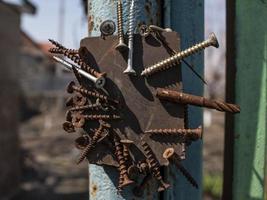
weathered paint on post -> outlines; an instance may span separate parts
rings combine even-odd
[[[100,36],[99,28],[101,23],[106,20],[112,20],[117,23],[117,12],[116,8],[117,0],[108,0],[102,1],[92,0],[88,0],[88,30],[89,36]],[[145,24],[149,25],[152,24],[159,25],[161,22],[161,15],[160,0],[136,0],[135,6],[136,8],[135,17],[137,25]],[[130,0],[123,0],[123,12],[124,32],[127,32],[129,8],[130,4],[129,5]]]
[[[264,179],[264,170],[266,154],[267,126],[267,25],[266,21],[267,17],[267,2],[264,0],[259,1],[243,0],[235,0],[235,19],[234,23],[235,29],[234,37],[235,51],[235,62],[236,72],[235,89],[236,103],[241,106],[241,114],[235,116],[234,143],[234,157],[233,180],[233,199],[260,200],[264,199]]]
[[[170,0],[165,0],[164,9],[164,17],[165,27],[170,27],[181,35],[181,49],[185,49],[204,39],[204,0],[178,0],[174,1]],[[199,185],[199,189],[196,189],[191,186],[174,166],[166,170],[167,178],[172,185],[172,188],[165,193],[164,199],[174,200],[172,199],[195,200],[202,199],[201,183],[202,177],[202,142],[193,142],[191,146],[188,149],[186,159],[183,164],[197,181]],[[203,94],[203,85],[201,81],[193,75],[191,71],[182,63],[183,83],[184,91],[188,93],[194,94],[202,96]],[[196,127],[202,124],[202,108],[189,107],[189,123],[190,127]],[[202,53],[197,55],[194,55],[186,59],[189,62],[195,66],[198,73],[203,74],[204,68],[203,64],[204,62],[204,54]]]
[[[130,188],[123,192],[122,195],[117,194],[116,186],[118,178],[118,173],[116,169],[111,167],[104,167],[91,164],[89,166],[90,182],[90,200],[95,200],[93,199],[101,200],[103,199],[108,200],[137,199],[132,193]],[[118,2],[114,0],[98,1],[100,0],[88,0],[88,30],[89,36],[100,36],[99,28],[101,23],[107,19],[112,20],[117,24],[116,3]],[[161,15],[160,0],[136,0],[136,12],[135,17],[137,25],[144,24],[148,25],[153,24],[159,25],[161,21]],[[159,196],[157,192],[152,192],[156,190],[150,188],[154,186],[151,183],[141,199],[158,199]],[[125,33],[127,30],[127,20],[129,12],[129,7],[128,0],[123,0],[123,9],[124,31]]]

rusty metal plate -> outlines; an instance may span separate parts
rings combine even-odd
[[[141,143],[141,138],[149,144],[160,164],[161,165],[168,165],[167,161],[162,156],[165,149],[169,147],[173,147],[178,155],[182,155],[181,138],[161,136],[152,136],[144,134],[144,130],[162,128],[183,128],[183,106],[161,101],[155,97],[156,87],[166,88],[170,88],[177,91],[181,91],[182,87],[181,72],[180,66],[174,67],[168,70],[156,74],[146,78],[140,76],[141,72],[145,67],[155,63],[169,56],[168,48],[164,47],[155,37],[151,36],[144,38],[137,34],[134,38],[134,61],[133,66],[137,73],[137,76],[130,76],[123,73],[127,65],[128,52],[120,52],[114,49],[118,41],[116,36],[112,36],[104,38],[96,37],[85,38],[81,40],[80,56],[84,59],[86,63],[102,72],[107,72],[107,81],[105,87],[111,97],[120,101],[120,115],[124,118],[120,121],[112,123],[112,127],[119,135],[123,139],[129,139],[134,141],[134,145],[130,146],[131,155],[133,156],[135,161],[145,160]],[[89,162],[92,163],[118,166],[114,156],[114,151],[111,143],[106,137],[101,143],[97,144],[96,148],[92,151],[88,157]],[[163,33],[164,38],[170,48],[179,51],[180,41],[178,34],[174,31],[169,33]]]

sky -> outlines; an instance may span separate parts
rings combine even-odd
[[[66,46],[73,48],[79,48],[79,40],[87,35],[87,20],[84,13],[80,0],[30,0],[37,8],[37,12],[35,15],[27,14],[23,14],[21,24],[22,30],[24,31],[36,41],[39,42],[47,42],[48,38],[54,39],[61,42]],[[64,25],[60,24],[60,17],[59,13],[62,2],[64,2],[65,16],[64,21]],[[17,3],[20,4],[20,0],[4,0],[7,2]],[[64,35],[59,37],[60,31]],[[64,31],[61,30],[64,29]]]

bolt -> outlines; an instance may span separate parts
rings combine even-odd
[[[160,173],[160,166],[157,160],[156,159],[154,154],[152,150],[146,142],[142,141],[141,144],[144,150],[145,155],[152,171],[152,175],[156,178],[160,185],[158,189],[159,192],[163,191],[169,188],[170,186],[170,184],[164,182],[162,177]]]
[[[92,138],[91,143],[90,143],[86,146],[81,154],[81,155],[78,161],[77,160],[77,164],[80,164],[85,158],[89,153],[90,152],[92,148],[94,148],[99,139],[100,139],[104,129],[110,129],[111,127],[110,125],[102,120],[99,120],[100,125],[96,132],[94,134]]]
[[[75,127],[78,128],[82,128],[84,125],[86,120],[115,120],[120,119],[120,116],[116,115],[83,115],[79,113],[76,113],[74,117],[72,118],[72,122]]]
[[[122,7],[122,2],[123,1],[119,0],[117,2],[117,18],[118,32],[118,36],[119,42],[117,46],[115,48],[118,50],[124,50],[128,49],[127,45],[124,43],[123,30],[123,24]]]
[[[153,74],[159,71],[164,70],[165,70],[174,66],[178,63],[183,59],[200,51],[210,46],[212,46],[218,48],[219,46],[217,39],[214,33],[211,33],[208,39],[189,48],[185,50],[175,54],[172,56],[144,69],[141,74],[143,76],[148,76]]]
[[[75,140],[75,145],[77,149],[81,150],[85,149],[88,144],[89,144],[90,140],[88,135],[85,135],[81,136],[76,139]]]
[[[128,177],[126,163],[125,164],[125,159],[123,155],[123,148],[117,135],[115,133],[113,139],[114,140],[115,150],[115,154],[117,158],[119,165],[120,176],[124,177],[123,178],[123,182],[120,185],[120,187],[124,187],[133,183],[133,181]]]
[[[145,131],[145,133],[152,134],[160,134],[168,136],[169,135],[177,135],[182,137],[189,138],[189,139],[194,141],[199,139],[202,138],[202,126],[197,127],[199,128],[193,129],[160,129],[153,129]]]
[[[108,101],[113,103],[118,104],[118,101],[111,99],[104,95],[102,95],[98,93],[90,91],[82,87],[83,86],[77,87],[75,84],[75,82],[71,81],[67,87],[67,92],[69,93],[73,93],[75,91],[87,96],[98,98],[101,100],[103,100],[107,102]]]
[[[113,34],[115,31],[115,23],[111,20],[105,20],[105,21],[101,23],[100,28],[101,35],[104,37],[106,36],[113,35]]]
[[[180,171],[184,176],[190,183],[190,184],[196,188],[198,188],[198,184],[197,183],[187,170],[181,165],[179,157],[175,152],[173,148],[169,148],[165,150],[163,154],[163,158],[167,159],[169,162],[173,162]]]
[[[64,130],[69,133],[71,133],[75,132],[75,129],[72,123],[68,121],[64,122],[62,126],[63,126],[63,130]]]
[[[151,180],[152,176],[151,174],[147,174],[142,181],[140,185],[139,185],[134,188],[133,189],[133,194],[138,197],[142,197],[144,193],[145,188],[149,182]]]
[[[124,71],[123,73],[131,75],[136,75],[136,73],[134,69],[133,68],[133,47],[134,33],[135,23],[134,25],[135,19],[135,0],[131,0],[131,4],[129,13],[129,17],[128,22],[129,20],[128,38],[128,49],[129,47],[128,58],[127,67]]]
[[[105,78],[102,76],[97,78],[90,74],[86,72],[80,68],[75,65],[72,64],[67,61],[55,56],[53,56],[54,61],[55,60],[64,66],[69,70],[74,71],[72,72],[76,72],[81,75],[93,82],[95,84],[96,88],[102,88],[105,84]]]
[[[182,104],[187,104],[214,109],[215,109],[222,112],[236,113],[240,113],[240,108],[238,105],[226,103],[222,101],[215,100],[211,100],[200,96],[197,96],[185,93],[175,91],[161,88],[158,88],[157,91],[156,96],[160,99],[169,101]]]

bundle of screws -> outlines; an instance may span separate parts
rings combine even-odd
[[[75,140],[75,146],[82,152],[77,162],[79,164],[86,158],[106,139],[112,148],[114,157],[116,158],[119,173],[118,186],[118,191],[121,192],[123,188],[129,185],[136,184],[132,192],[137,196],[142,196],[142,192],[153,176],[159,184],[158,191],[164,191],[171,186],[164,181],[160,171],[161,166],[149,144],[144,140],[143,136],[148,136],[152,138],[157,135],[164,137],[180,137],[179,142],[183,148],[183,153],[192,141],[196,141],[202,138],[202,126],[190,130],[188,120],[188,105],[205,107],[225,112],[236,113],[240,112],[239,106],[215,100],[210,100],[203,97],[197,96],[158,87],[156,96],[161,100],[184,105],[184,127],[170,129],[166,127],[159,129],[154,129],[144,130],[139,138],[140,149],[143,154],[143,160],[137,160],[131,147],[135,142],[126,138],[122,138],[116,131],[113,125],[117,123],[123,123],[123,117],[120,113],[120,108],[121,104],[119,100],[110,97],[104,87],[106,83],[106,73],[99,72],[82,59],[78,50],[68,49],[54,40],[48,40],[56,47],[50,49],[50,52],[62,56],[60,57],[54,56],[53,58],[60,63],[73,72],[79,84],[78,86],[72,80],[67,87],[67,92],[75,95],[67,99],[66,106],[70,108],[66,111],[66,120],[63,124],[63,128],[66,132],[71,133],[76,132],[77,129],[81,129],[85,132]],[[177,52],[171,49],[170,57],[159,62],[144,69],[141,75],[148,78],[152,75],[176,66],[182,61],[186,63],[185,58],[198,52],[210,46],[219,47],[215,34],[211,33],[208,39],[181,52]],[[133,65],[134,14],[134,6],[135,0],[131,0],[129,19],[128,42],[128,46],[124,43],[124,39],[122,13],[122,1],[118,0],[117,4],[118,30],[118,43],[114,49],[121,51],[128,50],[127,68],[123,73],[130,75],[136,75]],[[173,163],[190,184],[197,189],[199,185],[181,163],[184,157],[177,154],[173,148],[164,148],[164,152],[162,156],[168,163]],[[143,37],[153,34],[162,42],[162,45],[166,47],[161,32],[170,32],[170,30],[151,25],[149,26],[141,26],[140,35]],[[114,33],[115,25],[110,20],[106,20],[101,27],[102,39]],[[143,177],[142,182],[137,186],[136,181],[139,176]],[[63,56],[70,60],[71,62],[62,59]],[[197,74],[201,79],[205,82],[203,78]]]

